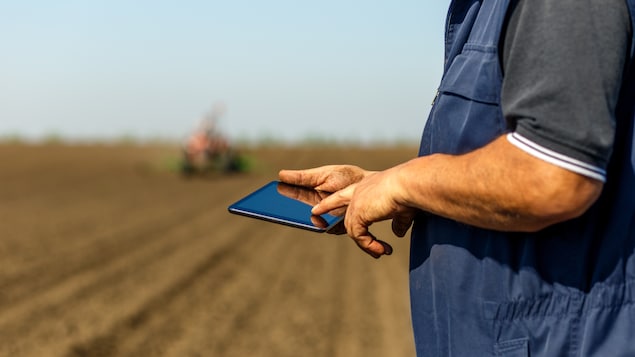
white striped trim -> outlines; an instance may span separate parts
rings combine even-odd
[[[515,146],[531,155],[550,163],[582,175],[604,182],[606,181],[606,171],[603,169],[583,162],[558,153],[537,144],[514,132],[507,135],[508,141]]]

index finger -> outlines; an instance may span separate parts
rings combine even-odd
[[[319,215],[343,208],[349,204],[355,188],[357,184],[353,184],[328,196],[328,197],[323,198],[321,202],[314,206],[312,210],[312,214]]]

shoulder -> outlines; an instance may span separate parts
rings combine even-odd
[[[507,31],[524,30],[530,29],[539,32],[550,32],[568,29],[588,29],[593,28],[602,31],[626,31],[631,34],[631,23],[627,0],[604,0],[600,1],[588,0],[511,0],[507,16]]]
[[[516,132],[536,146],[565,157],[568,161],[585,163],[600,172],[606,168],[612,149],[614,133],[615,109],[625,64],[628,57],[631,39],[631,22],[626,0],[512,0],[501,39],[501,58],[504,75],[501,102],[503,111],[511,130]]]

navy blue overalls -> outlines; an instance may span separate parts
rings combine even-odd
[[[422,213],[415,223],[411,244],[410,279],[412,316],[418,356],[635,356],[635,152],[634,145],[635,67],[631,58],[618,103],[615,146],[607,172],[607,181],[599,200],[581,217],[549,227],[537,233],[505,233],[476,228],[437,216]],[[436,153],[460,154],[482,147],[508,130],[500,108],[500,96],[502,77],[498,48],[509,0],[453,0],[447,20],[445,72],[422,138],[420,156]],[[631,14],[635,14],[635,0],[628,0]]]

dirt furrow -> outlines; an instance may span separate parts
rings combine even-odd
[[[285,283],[288,283],[289,273],[297,269],[294,265],[301,243],[289,241],[297,238],[291,229],[282,228],[279,235],[261,238],[268,240],[263,246],[270,248],[258,253],[260,259],[263,259],[259,269],[250,271],[242,277],[245,285],[249,284],[247,288],[242,289],[247,295],[241,299],[242,306],[230,308],[236,313],[226,319],[221,326],[216,326],[214,334],[215,343],[208,350],[211,355],[224,356],[238,356],[253,355],[262,350],[266,350],[270,353],[276,354],[271,345],[269,326],[274,322],[286,323],[282,318],[271,319],[266,312],[275,311],[287,307],[285,296],[277,293]],[[306,239],[306,237],[299,237],[299,239]],[[237,335],[236,331],[241,331]]]
[[[338,341],[332,337],[339,332],[342,315],[340,310],[342,298],[340,288],[342,265],[336,260],[347,255],[345,251],[338,251],[332,242],[339,239],[322,235],[287,243],[286,266],[279,270],[280,279],[270,287],[271,291],[263,297],[262,304],[268,307],[250,320],[249,324],[240,329],[243,336],[259,336],[260,338],[245,338],[243,343],[233,345],[228,354],[232,356],[252,355],[259,351],[265,351],[276,356],[296,356],[300,355],[329,356],[334,344]]]
[[[143,250],[120,258],[99,270],[92,272],[82,272],[64,284],[48,291],[37,299],[29,303],[22,309],[11,309],[10,320],[0,326],[0,333],[4,336],[16,336],[15,345],[3,346],[11,351],[22,350],[24,355],[37,356],[39,351],[43,348],[60,352],[73,341],[88,339],[100,334],[112,324],[122,320],[131,321],[133,327],[143,320],[148,302],[165,295],[179,293],[182,282],[196,278],[197,265],[207,263],[211,266],[221,259],[233,245],[227,237],[218,242],[211,242],[209,237],[204,236],[205,232],[192,232],[182,229],[165,233],[169,239],[147,247]],[[19,342],[28,345],[31,338],[41,342],[34,351],[27,353]],[[144,290],[132,295],[128,294],[142,283]],[[54,321],[65,321],[62,327]],[[73,306],[73,310],[68,310],[67,306]],[[35,325],[30,321],[40,321]]]
[[[251,228],[243,226],[235,226],[233,236],[244,236],[239,245],[232,241],[226,242],[184,276],[163,292],[156,295],[133,313],[112,326],[105,334],[96,336],[85,342],[74,346],[69,353],[70,356],[109,356],[115,354],[120,356],[159,355],[175,341],[182,338],[182,333],[199,314],[203,314],[216,306],[215,300],[216,292],[226,291],[228,285],[235,284],[236,278],[240,278],[242,272],[239,262],[244,261],[253,254],[251,246],[256,246],[258,236],[246,234]]]
[[[35,265],[23,264],[14,266],[19,269],[13,275],[9,275],[11,270],[7,269],[1,274],[0,287],[0,309],[7,308],[7,301],[22,301],[26,297],[31,296],[62,282],[79,271],[83,272],[101,267],[108,264],[111,259],[122,256],[141,249],[163,231],[182,225],[189,224],[192,218],[206,211],[206,207],[215,207],[216,212],[223,212],[223,208],[214,203],[227,200],[231,195],[232,190],[219,192],[215,197],[200,195],[189,200],[175,200],[168,205],[154,205],[154,215],[146,215],[136,220],[130,220],[121,225],[111,227],[107,230],[73,240],[56,250],[50,252],[46,259],[36,261]],[[207,213],[211,217],[219,214]]]
[[[99,269],[110,264],[112,260],[143,248],[163,232],[186,222],[192,213],[201,211],[197,208],[188,211],[169,214],[134,227],[121,231],[108,232],[100,236],[98,247],[88,250],[76,250],[68,254],[61,254],[38,265],[29,270],[21,272],[15,276],[5,278],[0,285],[0,309],[13,309],[11,302],[17,302],[24,303],[29,297],[36,296],[42,291],[63,283],[68,279],[75,277],[79,272],[84,273]]]

